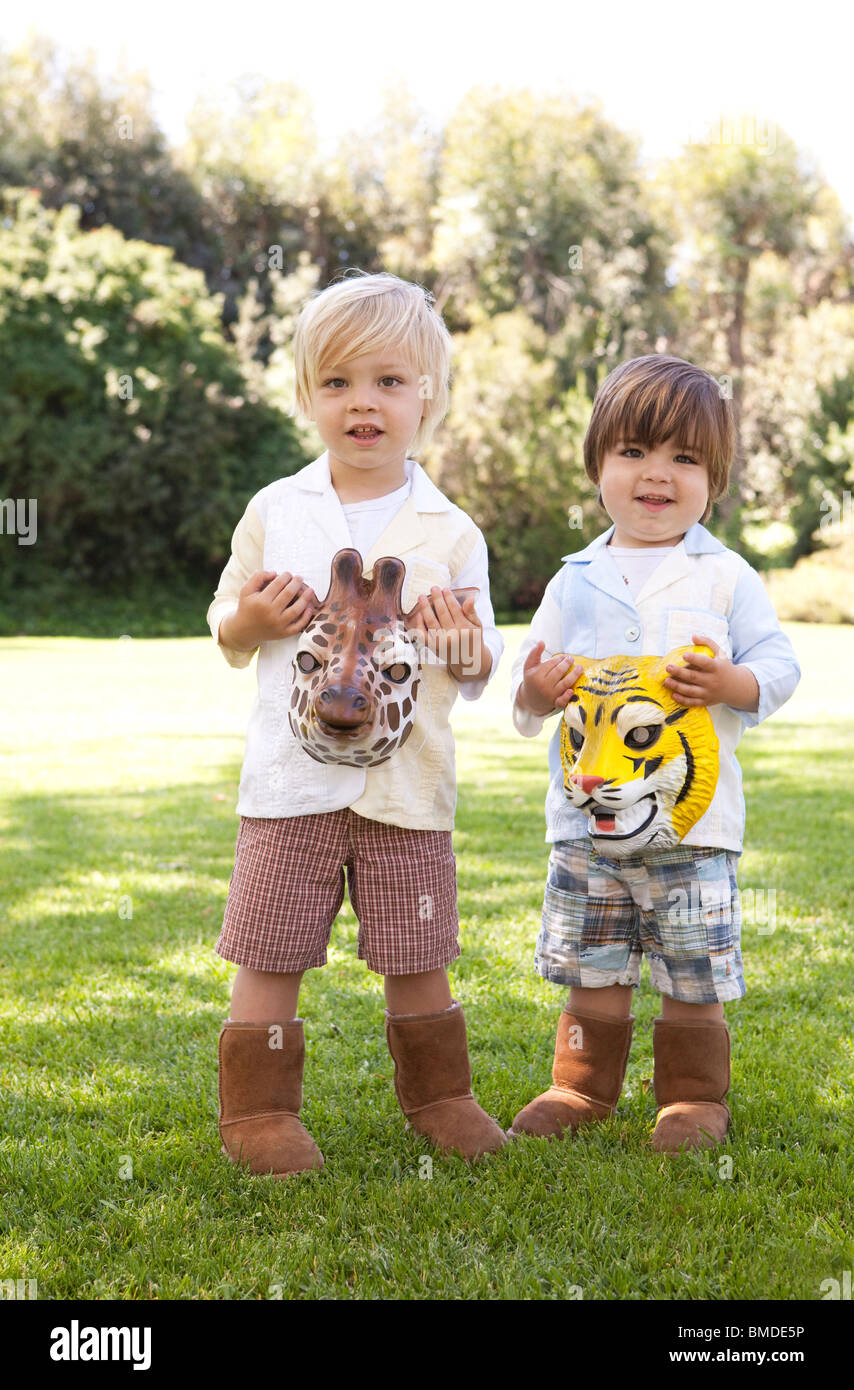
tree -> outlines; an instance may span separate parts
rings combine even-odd
[[[19,592],[31,596],[39,584],[60,596],[69,583],[113,593],[131,581],[181,578],[206,587],[218,578],[238,516],[255,490],[305,463],[290,421],[261,398],[251,399],[233,348],[222,337],[219,299],[207,295],[201,273],[176,262],[170,249],[126,239],[113,227],[83,232],[76,205],[56,211],[45,209],[32,191],[5,190],[0,243],[0,453],[4,461],[4,495],[38,500],[38,544],[23,547],[2,536],[6,584],[20,581]]]
[[[595,493],[583,470],[582,442],[591,407],[582,382],[562,391],[545,332],[521,309],[514,309],[455,337],[455,372],[450,411],[424,459],[435,473],[440,486],[472,516],[484,532],[490,551],[491,590],[496,609],[535,607],[562,554],[579,549],[604,513],[598,512]]]
[[[204,270],[209,277],[218,274],[216,247],[202,201],[185,174],[178,169],[151,111],[151,83],[145,74],[120,71],[105,82],[98,75],[93,54],[65,63],[52,40],[36,35],[14,51],[0,55],[0,181],[4,185],[38,187],[44,206],[58,209],[72,203],[79,205],[81,230],[112,225],[126,236],[172,247],[178,259]]]
[[[432,263],[443,284],[442,304],[446,302],[453,326],[463,329],[520,305],[549,335],[563,333],[571,351],[568,376],[584,366],[592,385],[600,360],[614,366],[621,358],[650,350],[666,321],[668,241],[649,208],[642,183],[635,141],[607,122],[596,105],[583,106],[561,94],[545,96],[477,87],[466,95],[446,127]]]
[[[745,394],[747,373],[759,350],[770,351],[780,309],[797,308],[803,287],[792,281],[791,292],[778,279],[776,291],[759,301],[755,341],[752,336],[751,307],[756,304],[753,281],[759,261],[772,255],[781,263],[808,267],[814,287],[821,240],[828,232],[837,245],[823,259],[826,267],[840,256],[843,225],[837,201],[786,134],[772,127],[773,141],[750,120],[720,123],[707,140],[686,146],[679,159],[664,162],[657,176],[659,209],[669,206],[673,233],[680,238],[676,269],[678,284],[675,296],[680,326],[676,337],[684,355],[693,355],[731,392],[737,441],[729,495],[718,503],[726,534],[733,542],[738,537],[745,465],[744,437],[746,413],[751,409]]]

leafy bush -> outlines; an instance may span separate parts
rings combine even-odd
[[[838,526],[827,528],[825,535],[831,542],[828,548],[802,558],[792,569],[771,571],[765,579],[780,620],[828,623],[854,623],[854,534],[842,535]]]
[[[55,212],[42,207],[35,193],[17,189],[2,194],[3,220],[0,235],[0,498],[37,498],[38,532],[35,545],[18,545],[10,534],[0,535],[3,571],[14,612],[9,631],[26,627],[26,608],[38,591],[82,590],[119,595],[128,584],[169,582],[212,587],[229,552],[231,533],[250,495],[275,478],[293,472],[305,462],[291,420],[248,387],[234,348],[222,338],[219,297],[207,295],[202,274],[174,261],[171,249],[126,239],[112,227],[82,233],[76,205]],[[11,591],[29,596],[14,604]]]
[[[450,409],[425,458],[443,490],[474,519],[483,531],[490,552],[490,589],[495,610],[505,613],[537,607],[548,579],[560,568],[562,555],[581,548],[609,524],[583,468],[582,442],[592,404],[581,385],[562,391],[548,337],[520,308],[494,317],[455,339],[455,372]]]

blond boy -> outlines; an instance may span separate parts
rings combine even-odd
[[[438,490],[415,460],[447,410],[451,339],[424,290],[390,275],[357,273],[329,286],[303,309],[294,340],[298,406],[316,425],[326,451],[296,475],[275,481],[252,498],[234,533],[232,554],[208,613],[211,630],[231,666],[245,666],[258,650],[258,695],[249,726],[237,811],[242,818],[218,954],[239,964],[228,1018],[220,1033],[220,1131],[225,1154],[256,1172],[279,1176],[323,1166],[322,1154],[300,1120],[305,1039],[297,1008],[302,973],[325,964],[330,931],[347,889],[360,922],[358,954],[385,982],[387,1042],[394,1059],[397,1097],[412,1126],[443,1150],[474,1158],[503,1147],[504,1133],[473,1099],[464,1014],[450,992],[446,966],[459,955],[453,827],[456,798],[453,741],[447,718],[458,691],[470,701],[482,693],[503,649],[490,604],[485,540],[470,518]],[[413,736],[384,764],[370,768],[317,763],[296,740],[287,719],[298,637],[329,585],[333,555],[350,547],[360,550],[366,575],[380,556],[397,556],[405,563],[404,609],[419,605],[418,630],[425,648],[439,658],[425,668]],[[468,586],[479,591],[461,606],[450,590]]]

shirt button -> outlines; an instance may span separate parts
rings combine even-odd
[[[640,635],[640,630],[636,625],[631,625],[625,629],[625,635],[626,639],[632,642],[636,641]]]

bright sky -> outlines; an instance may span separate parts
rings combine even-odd
[[[76,55],[93,48],[103,74],[114,71],[122,53],[130,69],[146,68],[154,82],[157,116],[173,143],[184,139],[184,115],[201,89],[216,95],[240,74],[257,73],[296,82],[310,93],[320,134],[328,142],[341,130],[361,127],[377,111],[382,88],[392,79],[403,78],[432,123],[440,126],[470,86],[551,88],[601,100],[606,115],[622,128],[640,134],[644,159],[677,154],[687,139],[702,139],[721,115],[753,120],[757,131],[783,129],[818,165],[854,218],[854,170],[850,84],[854,6],[834,0],[712,0],[701,6],[681,0],[604,0],[583,5],[549,0],[432,0],[418,5],[401,0],[321,0],[306,5],[256,3],[235,7],[150,0],[143,6],[93,0],[81,6],[62,0],[38,0],[38,28]],[[7,11],[0,21],[0,46],[15,47],[33,23],[32,10],[22,5],[18,16]]]

